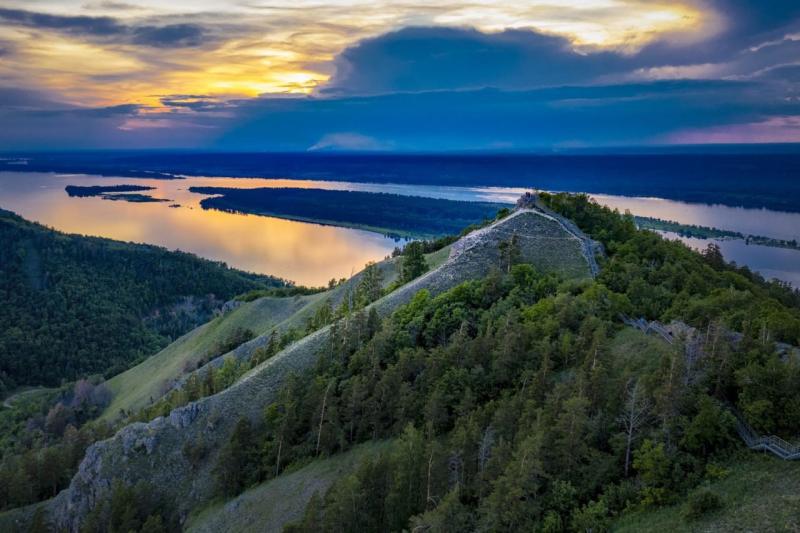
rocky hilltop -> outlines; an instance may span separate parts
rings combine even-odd
[[[227,390],[174,410],[168,417],[160,417],[148,423],[137,423],[124,427],[113,437],[90,447],[68,489],[41,505],[53,523],[66,530],[78,531],[83,520],[96,504],[108,494],[115,479],[130,484],[145,480],[162,492],[162,496],[173,501],[184,519],[192,509],[212,499],[214,489],[213,470],[220,447],[228,438],[239,417],[257,419],[276,394],[287,375],[307,368],[314,363],[330,334],[329,325],[290,345],[281,352],[252,370]],[[566,276],[587,277],[596,273],[593,243],[575,228],[531,204],[519,207],[505,218],[465,236],[453,245],[448,259],[440,266],[371,304],[381,316],[386,316],[424,289],[435,295],[468,280],[485,276],[493,269],[502,267],[501,244],[516,240],[523,261],[532,263],[541,270],[557,270]],[[25,511],[16,515],[17,525],[24,521]],[[259,343],[253,342],[250,349],[255,349]]]

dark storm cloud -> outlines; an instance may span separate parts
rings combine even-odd
[[[778,29],[800,16],[800,3],[795,0],[700,0],[697,4],[701,7],[711,8],[725,15],[729,22],[731,32],[739,36],[755,37]]]
[[[226,102],[226,113],[156,113],[151,109],[145,114],[135,106],[38,112],[1,113],[0,120],[9,127],[0,132],[0,147],[17,148],[35,145],[41,137],[65,149],[85,147],[197,147],[233,150],[303,150],[318,146],[345,149],[356,139],[360,146],[377,146],[410,151],[489,149],[520,150],[558,146],[594,146],[657,143],[680,131],[733,126],[800,114],[800,101],[784,99],[781,92],[759,81],[679,80],[661,82],[554,88],[521,91],[483,90],[456,90],[329,98],[294,98],[276,97]],[[203,100],[202,94],[164,97],[173,109]]]
[[[111,17],[69,16],[47,14],[21,10],[0,8],[0,20],[7,24],[40,30],[49,30],[61,32],[71,35],[110,42],[126,43],[161,48],[197,47],[210,37],[207,29],[200,25],[187,23],[158,25],[141,24],[137,25],[124,24]]]
[[[343,51],[336,60],[336,73],[326,93],[374,93],[487,87],[512,88],[583,83],[599,75],[625,70],[627,61],[620,53],[604,52],[587,55],[576,53],[565,38],[523,30],[509,30],[489,35],[473,29],[434,27],[411,27],[363,41]]]
[[[106,17],[70,16],[52,15],[21,10],[0,8],[0,18],[9,24],[38,29],[53,29],[73,33],[100,36],[106,36],[122,34],[128,31],[126,27],[118,23],[114,18]]]
[[[38,110],[48,108],[53,109],[69,107],[65,104],[58,102],[56,98],[51,95],[39,90],[28,87],[23,88],[17,87],[4,87],[0,86],[0,110],[5,109]]]
[[[175,24],[163,26],[143,26],[132,28],[132,42],[135,44],[145,45],[155,47],[194,47],[202,45],[206,37],[206,30],[199,25],[186,23],[182,24]]]

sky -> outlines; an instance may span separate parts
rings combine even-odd
[[[0,14],[0,150],[167,148],[238,150],[380,150],[384,151],[525,150],[645,145],[800,142],[800,3],[796,0],[478,0],[437,2],[410,0],[2,0]]]

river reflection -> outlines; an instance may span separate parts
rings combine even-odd
[[[215,186],[245,188],[270,187],[291,187],[380,192],[459,200],[513,203],[526,189],[499,187],[465,187],[359,183],[285,179],[194,177],[181,180],[166,180],[30,173],[2,172],[0,176],[0,206],[63,231],[155,244],[191,252],[247,270],[276,275],[305,284],[320,285],[335,277],[346,277],[369,261],[383,259],[398,243],[390,239],[370,232],[283,220],[277,218],[202,210],[198,204],[204,196],[189,192],[189,186]],[[640,215],[782,239],[800,239],[800,214],[714,205],[694,204],[670,200],[593,194],[593,198],[604,205]],[[758,271],[767,277],[776,277],[800,286],[800,251],[752,245],[734,240],[720,242],[724,257]],[[67,185],[111,185],[124,183],[152,186],[157,189],[145,193],[157,198],[170,199],[181,207],[168,207],[173,202],[138,204],[92,198],[69,198],[63,189]],[[692,247],[705,248],[707,240],[680,238]]]
[[[189,180],[164,181],[20,173],[2,173],[0,177],[0,207],[11,210],[24,217],[66,232],[107,237],[120,240],[149,243],[194,253],[202,257],[226,262],[230,265],[249,271],[272,274],[307,285],[322,285],[333,277],[348,277],[369,261],[383,259],[398,244],[392,239],[370,232],[284,220],[277,218],[203,210],[198,206],[202,196],[187,192]],[[171,208],[169,203],[134,203],[104,200],[100,198],[70,198],[64,191],[65,185],[111,185],[132,182],[136,184],[158,186],[157,190],[144,192],[153,196],[177,201],[182,207]]]

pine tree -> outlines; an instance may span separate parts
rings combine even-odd
[[[418,277],[428,270],[428,266],[424,256],[424,252],[422,243],[418,241],[414,241],[406,245],[403,254],[403,259],[401,267],[401,280],[406,283]]]

